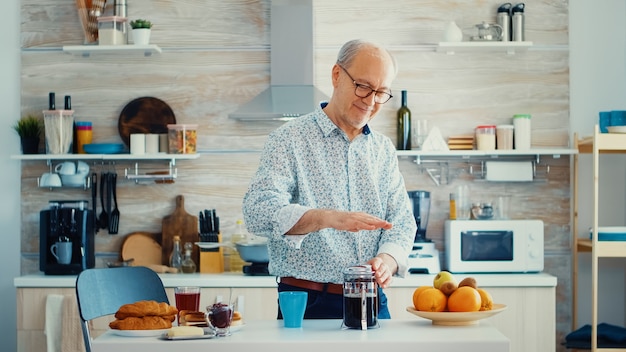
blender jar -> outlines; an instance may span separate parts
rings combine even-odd
[[[343,305],[344,310],[343,327],[351,329],[358,329],[365,330],[378,327],[378,287],[370,264],[348,267],[344,272],[343,297],[344,302]]]

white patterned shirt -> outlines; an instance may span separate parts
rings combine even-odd
[[[246,226],[250,233],[268,238],[269,258],[269,270],[272,275],[284,277],[289,276],[319,282],[343,283],[343,270],[350,266],[364,263],[379,253],[386,253],[394,257],[399,266],[398,275],[405,276],[407,269],[407,260],[416,234],[416,226],[403,178],[399,170],[395,147],[389,138],[364,126],[362,134],[350,141],[345,133],[332,122],[322,109],[326,105],[325,101],[315,111],[284,124],[270,134],[262,153],[259,168],[252,180],[243,202],[243,213]],[[391,230],[381,230],[350,232],[327,228],[304,235],[285,235],[298,221],[306,211],[317,208],[368,213],[390,222],[393,226]]]

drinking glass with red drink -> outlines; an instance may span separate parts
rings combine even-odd
[[[176,307],[179,312],[183,310],[192,311],[199,311],[200,295],[200,287],[192,286],[183,286],[175,288],[175,293]]]

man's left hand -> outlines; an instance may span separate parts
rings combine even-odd
[[[397,270],[397,264],[394,258],[387,254],[382,253],[368,261],[374,271],[374,275],[376,280],[378,284],[381,288],[385,288],[389,286],[392,280],[393,275]]]

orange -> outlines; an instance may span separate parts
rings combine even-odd
[[[475,289],[469,286],[463,286],[456,289],[448,298],[448,310],[451,312],[471,312],[478,311],[481,307],[481,297],[479,292]]]
[[[481,304],[480,311],[487,311],[492,309],[493,305],[493,300],[491,294],[483,289],[479,288],[477,290],[480,295],[481,299]]]
[[[417,288],[414,291],[412,298],[413,304],[415,309],[417,310],[418,308],[417,309],[418,303],[417,305],[418,299],[418,297],[421,292],[428,288],[432,288],[432,286],[421,286]]]
[[[440,312],[445,311],[446,308],[447,298],[444,293],[434,287],[430,287],[425,289],[418,295],[417,304],[417,310],[422,311]]]

